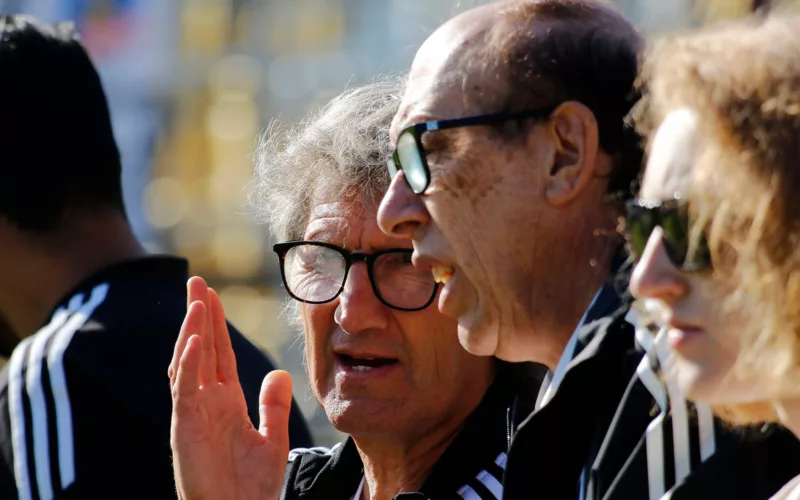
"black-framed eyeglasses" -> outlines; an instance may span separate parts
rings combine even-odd
[[[626,207],[625,235],[629,252],[634,259],[638,261],[643,254],[653,230],[657,227],[662,227],[662,237],[666,252],[671,262],[679,269],[690,272],[710,269],[712,265],[710,253],[705,235],[701,234],[696,246],[690,254],[690,222],[688,202],[677,195],[675,199],[659,202],[646,201],[635,199],[627,202]]]
[[[431,272],[419,270],[413,266],[411,259],[413,249],[387,249],[368,254],[348,251],[336,245],[314,241],[293,241],[274,245],[273,249],[279,258],[283,283],[290,296],[299,301],[314,304],[320,304],[330,302],[340,295],[344,288],[349,270],[354,263],[365,262],[372,288],[377,298],[385,305],[391,308],[404,311],[417,311],[426,308],[433,302],[439,286],[434,280]]]
[[[393,179],[399,171],[403,171],[406,182],[411,190],[416,194],[422,195],[430,184],[430,172],[425,151],[423,146],[422,137],[425,132],[472,126],[497,124],[509,121],[533,118],[542,119],[549,117],[555,107],[544,108],[512,113],[502,113],[482,115],[448,120],[428,121],[410,126],[402,131],[398,137],[396,148],[388,160],[388,167],[390,175]]]

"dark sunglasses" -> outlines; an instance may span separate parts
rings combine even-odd
[[[430,183],[431,177],[422,138],[425,132],[473,126],[498,124],[514,120],[533,119],[543,119],[548,118],[555,108],[549,106],[548,108],[536,109],[513,113],[498,113],[447,120],[429,121],[413,125],[403,130],[398,137],[396,148],[388,160],[388,167],[390,175],[393,179],[399,171],[403,171],[406,183],[415,194],[422,195]]]
[[[661,227],[664,246],[671,262],[679,269],[690,272],[710,269],[712,265],[710,254],[706,238],[702,234],[693,253],[689,254],[690,231],[688,202],[677,197],[675,199],[662,202],[643,201],[636,199],[627,202],[626,207],[625,235],[630,255],[637,261],[641,258],[653,231],[656,227]]]

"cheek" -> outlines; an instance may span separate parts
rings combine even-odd
[[[499,161],[496,149],[487,147],[485,143],[481,142],[468,148],[464,148],[449,156],[447,162],[438,170],[439,174],[435,182],[441,190],[450,194],[452,198],[451,202],[455,204],[477,207],[483,205],[496,194],[497,187],[502,185],[507,169],[507,162],[503,160]]]
[[[303,304],[301,310],[304,328],[305,349],[310,380],[315,384],[324,383],[331,372],[332,356],[328,348],[330,335],[335,326],[334,319],[335,306],[331,304],[321,304],[317,305]]]
[[[418,383],[423,379],[428,379],[449,373],[449,366],[452,362],[454,347],[461,349],[456,336],[457,322],[441,314],[432,306],[420,312],[396,312],[395,317],[400,331],[403,337],[404,350],[410,359],[412,368],[410,375]]]
[[[692,279],[691,286],[699,291],[697,294],[698,306],[703,317],[706,331],[728,356],[735,356],[741,348],[742,334],[742,325],[746,323],[746,318],[740,312],[727,310],[725,304],[730,295],[731,291],[715,278],[711,276],[699,276]]]

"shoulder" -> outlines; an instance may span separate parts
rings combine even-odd
[[[288,464],[285,477],[282,498],[348,498],[355,493],[363,475],[363,465],[359,456],[354,442],[349,438],[329,449],[320,447],[312,448],[298,448],[291,451],[288,458]]]
[[[308,459],[326,461],[333,457],[336,452],[340,449],[344,442],[339,442],[331,448],[323,447],[297,448],[290,450],[288,457],[288,462],[291,463],[297,461],[302,461]]]
[[[784,486],[781,490],[772,497],[771,500],[800,500],[800,475],[798,475]]]

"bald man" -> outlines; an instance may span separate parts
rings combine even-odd
[[[437,303],[441,312],[458,319],[461,344],[470,352],[515,361],[536,361],[549,367],[552,379],[542,387],[534,412],[528,416],[522,407],[509,424],[510,449],[504,475],[504,498],[656,499],[671,491],[674,498],[762,498],[794,475],[795,466],[768,459],[794,450],[794,439],[779,429],[759,436],[759,444],[743,444],[741,437],[715,422],[708,408],[695,408],[662,383],[658,365],[642,354],[649,345],[647,332],[638,342],[617,292],[626,288],[622,239],[615,229],[642,166],[641,139],[624,121],[636,99],[634,86],[643,42],[633,27],[609,5],[589,0],[508,1],[474,9],[447,22],[424,43],[413,62],[407,90],[390,132],[396,149],[388,167],[394,178],[379,210],[379,223],[384,233],[413,240],[415,265],[428,268],[444,286]]]

